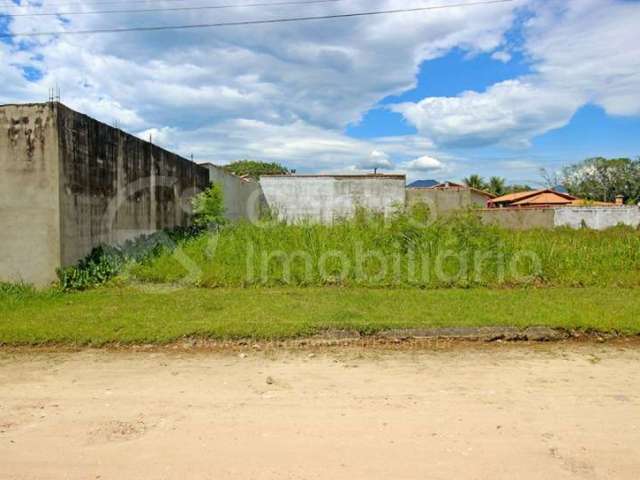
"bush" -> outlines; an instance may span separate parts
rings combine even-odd
[[[224,166],[224,169],[238,176],[248,176],[256,180],[265,175],[281,175],[290,173],[289,169],[277,163],[273,162],[272,163],[249,160],[240,160]]]
[[[221,186],[214,184],[207,189],[194,197],[192,204],[194,215],[194,223],[200,227],[209,228],[213,226],[219,226],[225,223],[224,211],[223,192]]]
[[[178,227],[174,229],[168,229],[149,235],[144,235],[126,242],[120,246],[99,246],[93,249],[89,255],[83,259],[75,266],[59,269],[58,274],[60,287],[64,290],[82,290],[103,284],[121,272],[126,265],[133,262],[143,263],[167,251],[171,251],[179,244],[202,233],[203,229],[197,225],[190,227]]]

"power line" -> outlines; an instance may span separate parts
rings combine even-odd
[[[88,2],[79,1],[72,3],[68,1],[58,2],[46,2],[46,4],[36,5],[27,3],[25,4],[16,4],[12,2],[4,2],[0,3],[0,6],[4,7],[23,8],[27,7],[36,8],[40,8],[44,6],[48,6],[55,5],[59,7],[62,6],[69,6],[86,5],[87,3],[93,6],[120,4],[129,4],[152,3],[184,2],[190,0],[119,0],[97,1],[93,0]]]
[[[147,32],[173,30],[182,30],[240,26],[260,25],[301,22],[321,20],[340,19],[393,14],[417,12],[432,10],[506,3],[512,2],[515,0],[487,0],[477,2],[399,9],[361,12],[354,13],[299,17],[291,17],[287,18],[254,20],[200,24],[153,26],[143,27],[131,27],[78,30],[43,32],[6,33],[0,34],[0,38],[30,37],[68,35],[104,34],[134,32]]]
[[[289,0],[291,1],[283,1],[268,3],[230,4],[202,6],[176,7],[140,9],[90,11],[51,12],[20,13],[18,14],[0,14],[0,15],[12,18],[17,17],[61,16],[91,15],[102,14],[141,13],[181,11],[190,11],[222,9],[257,7],[280,6],[303,5],[321,4],[341,2],[346,0],[308,0],[300,1]]]

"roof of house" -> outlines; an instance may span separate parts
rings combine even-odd
[[[615,203],[588,200],[576,197],[564,192],[560,192],[553,189],[541,189],[514,193],[505,195],[489,200],[489,204],[498,205],[496,204],[512,207],[551,205],[598,206],[607,207],[616,206]]]
[[[411,188],[430,188],[435,186],[439,184],[439,182],[435,180],[431,179],[427,179],[425,180],[417,180],[413,182],[406,187]]]
[[[558,192],[551,189],[542,189],[538,190],[535,190],[513,193],[494,198],[489,202],[495,204],[508,204],[512,205],[535,204],[547,204],[551,203],[558,204],[566,204],[576,200],[576,198],[566,193]]]
[[[511,206],[532,205],[562,205],[571,204],[574,200],[563,194],[561,195],[556,192],[548,192],[544,191],[510,203]]]
[[[433,188],[448,188],[452,187],[463,188],[467,188],[467,185],[449,181],[444,181],[446,182],[441,182],[434,186]]]

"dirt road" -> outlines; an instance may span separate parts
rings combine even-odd
[[[552,479],[637,479],[640,475],[640,349],[632,346],[558,344],[554,345],[465,347],[434,351],[365,351],[355,348],[320,351],[310,355],[309,351],[226,353],[145,353],[89,351],[77,353],[0,353],[0,478],[33,479],[201,479]]]

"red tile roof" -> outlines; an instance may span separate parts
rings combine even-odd
[[[518,192],[501,196],[488,201],[489,206],[524,206],[557,205],[570,204],[578,198],[568,194],[555,191],[551,189],[541,189],[522,192]]]

